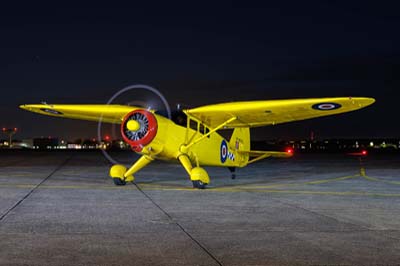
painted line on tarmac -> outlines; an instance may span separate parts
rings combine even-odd
[[[292,187],[306,185],[314,185],[327,183],[341,181],[349,179],[361,177],[357,173],[357,175],[353,175],[335,178],[324,179],[320,180],[310,181],[298,183],[283,183],[279,184],[263,185],[248,185],[240,186],[240,188],[244,188],[244,189],[248,188],[253,189],[265,189],[269,188],[286,187]],[[223,189],[227,189],[234,188],[237,186],[230,186],[232,187],[220,188]]]
[[[363,176],[366,180],[374,182],[378,182],[394,185],[400,185],[400,182],[398,181],[391,181],[380,179],[381,178],[371,177],[366,175],[364,176]]]
[[[378,193],[359,191],[345,191],[341,192],[335,191],[318,191],[296,190],[286,190],[258,188],[248,188],[233,187],[229,188],[210,188],[203,191],[208,192],[224,192],[228,193],[237,192],[269,193],[274,194],[291,194],[314,195],[342,196],[357,196],[380,197],[400,197],[400,193]],[[131,184],[125,187],[107,186],[95,186],[63,185],[59,186],[55,185],[41,185],[39,189],[70,189],[93,190],[128,190],[132,188]],[[162,186],[147,186],[149,185],[143,186],[139,183],[138,185],[142,190],[153,191],[159,190],[162,191],[186,191],[197,192],[201,193],[203,190],[186,187],[178,187],[168,186],[170,187]],[[9,185],[0,185],[0,188],[8,188],[31,189],[37,187],[33,185]]]
[[[91,185],[42,185],[37,189],[66,189],[99,190],[112,190],[131,189],[131,186],[135,184],[128,182],[126,186],[104,185],[99,186],[95,184]],[[140,187],[145,187],[149,186],[153,188],[161,189],[180,190],[196,190],[194,189],[183,186],[167,185],[144,185],[139,183]],[[0,184],[0,188],[29,189],[35,188],[38,185],[26,184],[13,184],[7,183],[9,184]]]
[[[118,187],[114,185],[106,186],[97,186],[95,184],[91,185],[42,185],[37,189],[89,189],[100,189],[100,190],[104,189],[108,189],[115,190],[122,189],[126,188],[122,186]],[[0,188],[8,188],[27,189],[31,189],[36,187],[36,185],[22,184],[0,184]]]
[[[378,178],[368,176],[354,175],[319,180],[297,183],[262,185],[241,185],[225,187],[211,187],[205,190],[208,192],[251,192],[262,193],[285,194],[321,195],[346,196],[390,197],[400,197],[400,194],[396,193],[391,194],[385,193],[379,193],[360,191],[323,191],[301,190],[281,190],[280,187],[296,187],[304,185],[315,185],[341,181],[356,178],[361,178],[373,182],[379,182],[394,185],[400,185],[400,182],[383,180]],[[111,185],[109,186],[97,186],[96,184],[90,185],[46,185],[42,184],[39,188],[37,185],[25,184],[0,184],[0,188],[39,189],[71,189],[94,190],[112,190],[131,189],[131,185],[124,187]],[[164,184],[162,185],[158,184],[138,183],[135,185],[144,190],[179,191],[200,191],[189,187]]]
[[[361,176],[358,174],[357,175],[353,175],[341,177],[329,179],[319,180],[307,182],[303,183],[303,184],[307,185],[308,184],[312,185],[317,184],[321,184],[333,182],[346,180],[348,179],[357,178]]]
[[[182,225],[175,219],[163,208],[149,195],[144,191],[141,187],[134,183],[135,186],[137,190],[141,192],[149,201],[163,213],[169,219],[171,223],[173,223],[178,227],[179,227],[184,234],[190,239],[202,250],[217,264],[221,266],[222,266],[222,264],[214,254],[209,251],[205,245],[204,245],[197,239]]]
[[[297,183],[286,183],[266,185],[237,185],[225,187],[209,188],[213,190],[224,191],[231,191],[235,189],[243,190],[248,189],[254,190],[265,189],[270,189],[282,187],[292,187],[306,185],[312,185],[321,184],[339,181],[360,177],[360,175],[351,175],[342,177],[326,179],[312,181]],[[120,189],[125,187],[108,186],[84,185],[85,186],[77,185],[43,185],[39,188],[48,189]],[[158,189],[162,190],[191,191],[196,190],[185,186],[179,186],[166,184],[160,185],[161,184],[137,183],[141,188],[146,189],[150,189],[154,190]],[[35,185],[23,184],[0,184],[0,189],[1,187],[14,188],[22,188],[26,189],[33,188]]]
[[[245,192],[273,194],[291,194],[314,195],[338,196],[357,196],[380,197],[400,197],[400,193],[394,193],[390,194],[382,193],[375,193],[360,191],[346,191],[342,192],[334,191],[316,191],[294,190],[284,190],[262,189],[249,189],[233,188],[228,190],[226,189],[213,188],[211,189],[206,189],[203,191],[212,192],[227,192],[225,193],[234,192]],[[195,191],[200,193],[204,190],[200,190],[191,188],[184,189],[180,188],[165,188],[159,187],[161,188],[143,188],[143,190],[151,190],[174,191]]]
[[[60,164],[49,174],[42,180],[37,184],[31,188],[29,192],[24,196],[9,209],[2,215],[0,217],[0,222],[3,221],[6,216],[20,205],[25,200],[37,189],[45,182],[51,177],[64,166],[67,164],[72,157],[73,156],[70,156],[66,159]]]

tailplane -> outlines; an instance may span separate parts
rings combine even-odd
[[[269,157],[278,158],[287,158],[293,156],[293,149],[291,148],[285,151],[258,151],[250,150],[250,133],[249,128],[235,128],[229,142],[231,149],[235,151],[236,157],[238,161],[239,167],[243,167],[249,164]]]

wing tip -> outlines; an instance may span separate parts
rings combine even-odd
[[[29,108],[29,105],[25,104],[21,104],[23,105],[19,105],[19,107],[20,109],[29,110],[30,106]]]
[[[365,107],[371,105],[376,102],[376,99],[371,97],[362,97],[357,99],[360,106]]]
[[[33,111],[39,109],[43,107],[42,105],[34,104],[22,104],[18,106],[20,107],[18,108],[29,111]]]

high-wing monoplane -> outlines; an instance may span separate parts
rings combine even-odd
[[[135,180],[134,175],[141,169],[157,159],[179,162],[187,172],[195,188],[203,188],[210,183],[209,175],[202,166],[213,166],[226,167],[233,171],[237,167],[242,167],[268,157],[288,157],[292,156],[292,151],[265,151],[251,150],[250,143],[250,128],[273,125],[348,112],[363,108],[375,102],[374,98],[356,97],[334,97],[332,98],[319,98],[233,102],[209,105],[183,110],[179,120],[171,120],[151,110],[141,107],[125,105],[55,104],[29,104],[21,105],[20,108],[43,115],[92,121],[97,121],[101,120],[106,123],[120,124],[120,131],[123,139],[141,157],[128,168],[120,164],[116,164],[111,167],[109,173],[116,185],[124,185]],[[222,129],[234,129],[228,141],[217,132]]]

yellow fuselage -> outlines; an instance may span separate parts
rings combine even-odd
[[[216,132],[211,133],[210,135],[199,142],[191,146],[187,150],[184,146],[205,135],[199,131],[191,128],[178,125],[172,121],[159,115],[154,114],[157,120],[158,127],[156,136],[152,142],[143,148],[141,154],[147,154],[154,158],[164,160],[175,160],[178,162],[177,158],[183,154],[188,156],[193,165],[213,166],[236,167],[242,167],[247,164],[247,160],[245,156],[236,152],[230,145],[229,142]]]

